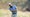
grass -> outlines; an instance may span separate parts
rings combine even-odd
[[[30,17],[30,12],[26,12],[18,11],[17,13],[17,17]],[[0,9],[0,17],[3,16],[7,16],[4,14],[3,13],[9,14],[10,12],[10,16],[11,15],[10,11],[6,10],[7,9],[3,10],[5,9]]]
[[[0,17],[4,17],[3,16],[5,17],[7,14],[7,17],[10,13],[11,16],[11,12],[10,11],[5,9],[4,11],[4,9],[0,9]]]
[[[30,12],[18,12],[17,15],[17,17],[30,17]]]

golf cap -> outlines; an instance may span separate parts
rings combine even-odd
[[[11,4],[10,2],[9,4]]]

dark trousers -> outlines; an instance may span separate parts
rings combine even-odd
[[[12,17],[16,17],[17,15],[17,11],[12,11]]]

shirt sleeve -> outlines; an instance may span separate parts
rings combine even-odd
[[[15,8],[18,8],[16,7],[18,6],[14,5]]]

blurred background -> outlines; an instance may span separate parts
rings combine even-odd
[[[8,3],[10,2],[14,4],[18,7],[18,10],[21,10],[19,9],[23,10],[23,8],[27,8],[28,6],[28,4],[29,0],[0,0],[0,8],[5,8],[3,7],[8,8]]]
[[[27,4],[25,4],[29,1],[27,0],[0,0],[0,8],[5,8],[3,7],[7,8],[8,6],[9,1],[10,2],[14,4],[18,7],[19,11],[21,8],[21,10],[26,7],[27,7]]]
[[[9,4],[8,3],[10,2],[16,5],[17,7],[17,17],[30,17],[30,12],[27,12],[26,9],[27,8],[29,8],[30,10],[30,0],[0,0],[0,9],[8,9],[9,8]],[[26,12],[24,12],[25,10]]]

